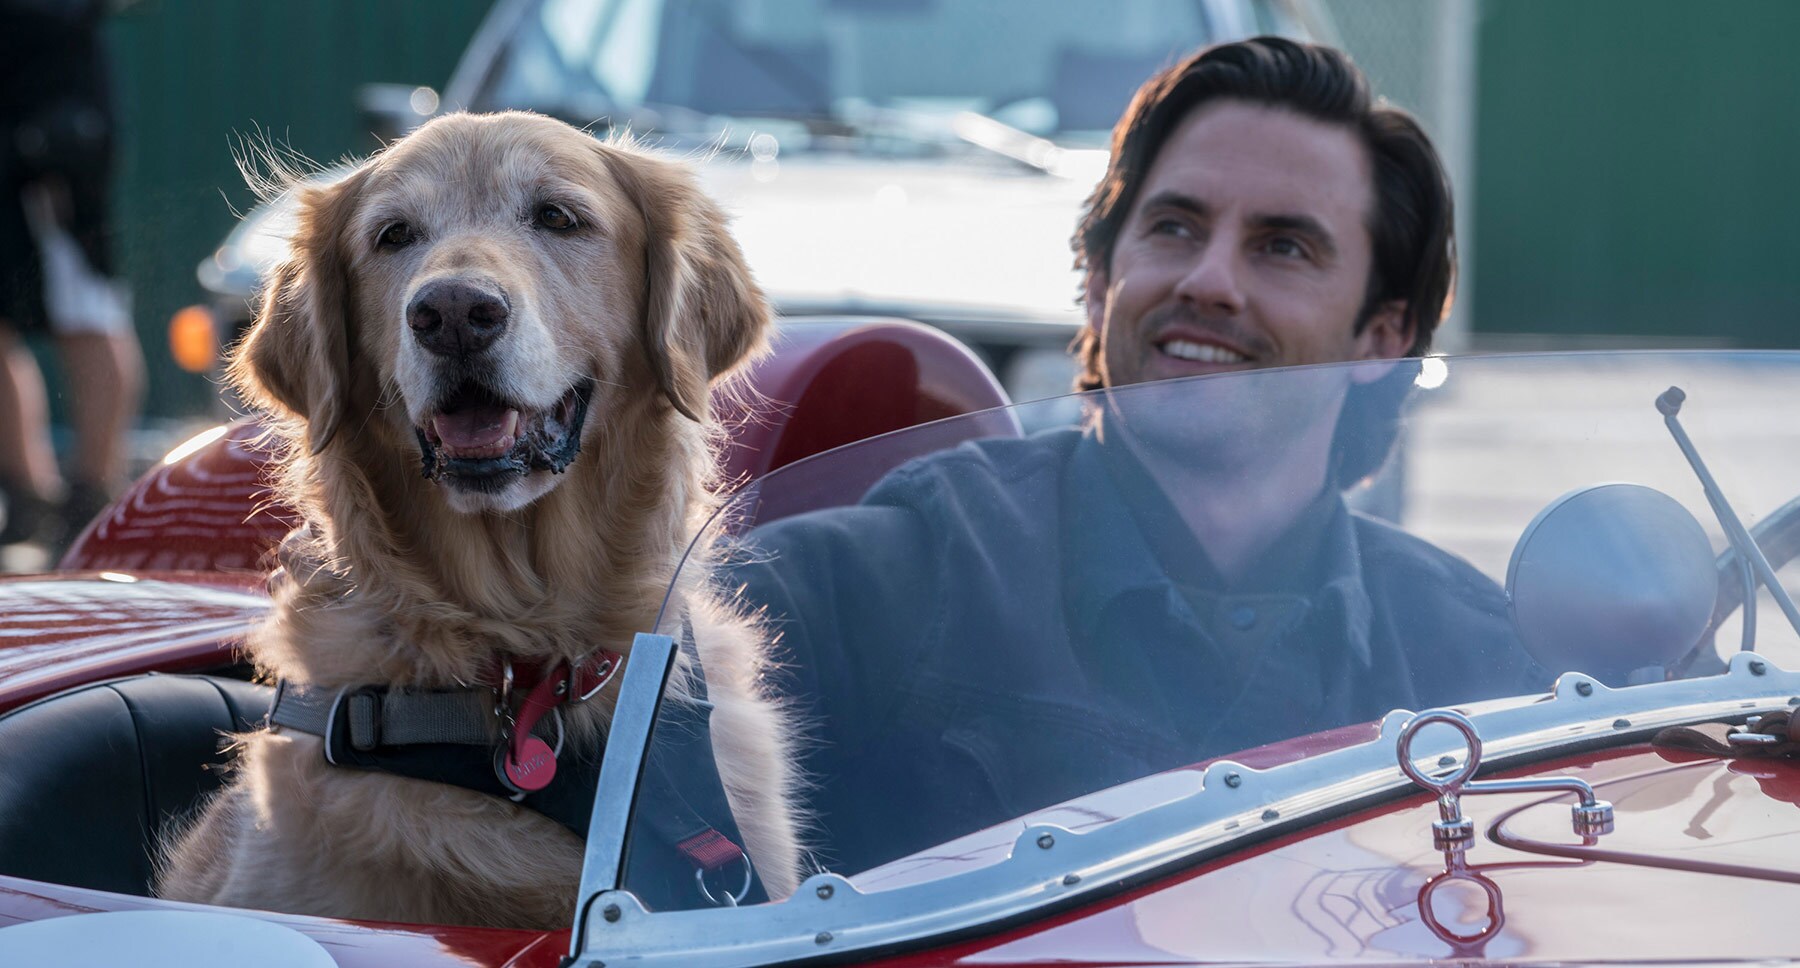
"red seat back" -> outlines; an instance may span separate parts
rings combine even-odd
[[[750,373],[750,381],[762,399],[747,406],[726,400],[719,413],[733,433],[722,467],[728,482],[737,486],[808,457],[842,445],[945,418],[1005,407],[1010,401],[985,363],[964,345],[940,331],[905,319],[856,318],[782,324],[774,353]],[[791,468],[783,473],[779,485],[762,492],[744,525],[753,525],[803,511],[852,502],[885,473],[906,460],[976,437],[1019,436],[1019,426],[1012,412],[997,410],[911,434],[880,449],[865,451],[863,461],[853,466],[834,461],[828,468]]]
[[[736,485],[832,447],[942,418],[1006,405],[1006,395],[983,362],[964,346],[938,330],[908,321],[864,318],[781,323],[773,353],[751,370],[748,391],[719,403],[718,414],[732,434],[721,467],[727,482]],[[57,567],[67,570],[125,570],[264,571],[269,550],[298,522],[290,509],[273,502],[265,474],[270,456],[256,421],[245,419],[228,426],[221,436],[151,470],[102,513],[72,545]],[[827,494],[869,485],[900,460],[974,436],[1018,435],[1011,414],[1000,412],[947,426],[884,452],[884,464],[858,467],[858,473],[814,480],[803,474],[784,475],[783,486],[763,496],[755,521],[768,520],[824,503],[843,503]]]

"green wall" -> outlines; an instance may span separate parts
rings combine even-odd
[[[1668,0],[1481,0],[1473,320],[1478,333],[1591,334],[1656,338],[1713,337],[1751,345],[1800,345],[1799,197],[1793,172],[1800,154],[1800,60],[1788,51],[1800,31],[1798,0],[1739,0],[1723,5]],[[151,368],[150,414],[201,412],[217,394],[207,380],[175,370],[166,350],[166,322],[172,311],[201,297],[193,270],[252,200],[231,160],[235,136],[265,129],[310,157],[326,160],[371,148],[353,102],[358,85],[375,81],[443,86],[490,0],[138,0],[115,17],[111,25],[124,131],[118,214],[119,254],[137,293],[138,322]]]
[[[1800,1],[1754,0],[1702,4],[1667,0],[1486,0],[1482,6],[1477,147],[1475,327],[1481,332],[1716,338],[1749,345],[1800,346],[1800,196],[1794,178],[1800,151],[1800,59],[1792,51],[1800,30]]]
[[[326,161],[374,147],[368,132],[360,130],[354,92],[362,83],[389,82],[443,86],[491,1],[484,0],[141,0],[116,15],[110,25],[123,137],[116,224],[118,253],[136,292],[137,321],[151,373],[146,413],[165,415],[203,411],[217,392],[207,380],[175,369],[166,347],[167,320],[175,310],[202,297],[193,271],[236,221],[232,209],[246,210],[253,200],[235,166],[231,152],[237,135],[265,130],[311,158]]]

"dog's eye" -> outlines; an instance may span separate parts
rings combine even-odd
[[[410,244],[416,239],[416,234],[410,224],[403,222],[394,222],[383,228],[377,239],[378,246],[382,248],[400,248]]]
[[[564,208],[553,203],[545,203],[537,208],[534,217],[535,224],[541,227],[555,231],[566,231],[574,228],[578,225],[575,217]]]

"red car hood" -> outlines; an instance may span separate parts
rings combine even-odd
[[[1636,745],[1511,771],[1508,775],[1577,775],[1617,807],[1616,829],[1592,844],[1571,836],[1567,800],[1531,792],[1465,798],[1464,809],[1482,833],[1465,858],[1469,874],[1422,899],[1427,886],[1445,880],[1445,857],[1430,841],[1436,802],[1421,794],[1248,846],[1133,890],[992,935],[880,962],[889,966],[1059,964],[1093,965],[1392,962],[1444,960],[1703,963],[1788,959],[1800,950],[1792,925],[1779,914],[1800,896],[1800,763],[1785,760],[1724,760]],[[214,667],[231,660],[245,630],[269,608],[254,576],[96,573],[0,581],[0,613],[10,617],[0,645],[0,709],[82,682],[145,670]],[[567,936],[367,924],[252,914],[299,930],[324,945],[339,964],[555,964]],[[165,907],[155,901],[0,878],[0,924],[95,911]]]
[[[1800,952],[1800,936],[1781,913],[1800,898],[1800,763],[1786,760],[1724,760],[1639,746],[1503,775],[1576,775],[1588,780],[1617,810],[1616,830],[1588,846],[1570,832],[1569,798],[1536,793],[1467,797],[1462,803],[1482,834],[1465,859],[1476,876],[1431,892],[1428,918],[1422,914],[1422,891],[1446,872],[1444,855],[1433,847],[1430,825],[1437,817],[1436,802],[1421,796],[1300,832],[1216,860],[1100,906],[957,948],[953,956],[907,964],[1002,965],[1045,963],[1097,965],[1397,962],[1450,959],[1578,964],[1787,961]]]
[[[149,670],[178,671],[229,663],[234,645],[269,606],[259,576],[210,573],[103,573],[62,574],[0,580],[0,614],[7,617],[0,638],[0,710],[82,683]]]

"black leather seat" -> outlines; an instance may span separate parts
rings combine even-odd
[[[234,679],[153,674],[84,686],[37,701],[0,717],[0,873],[60,884],[140,895],[149,893],[154,845],[163,830],[223,783],[228,757],[220,751],[222,733],[247,731],[265,717],[273,689]]]

